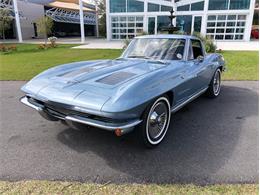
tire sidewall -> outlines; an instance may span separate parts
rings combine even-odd
[[[221,71],[219,68],[215,71],[212,81],[212,92],[215,97],[216,97],[220,94],[221,88]],[[219,74],[219,88],[217,93],[215,93],[214,88],[214,79],[217,73]]]
[[[148,147],[153,147],[159,145],[163,140],[168,130],[171,118],[170,102],[169,101],[168,97],[164,96],[162,96],[158,98],[148,107],[150,108],[146,110],[145,116],[143,119],[143,136],[145,143]],[[154,108],[156,104],[160,102],[161,101],[163,101],[167,107],[168,109],[168,115],[167,122],[163,131],[159,137],[155,141],[151,139],[151,138],[149,134],[149,117]]]

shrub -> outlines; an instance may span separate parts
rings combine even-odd
[[[17,49],[16,45],[8,45],[0,44],[0,52],[7,53],[9,53],[17,50]]]
[[[49,36],[48,41],[50,41],[50,46],[53,47],[57,47],[56,40],[57,42],[57,37],[56,37],[52,36],[54,37],[50,37]]]
[[[194,34],[192,35],[197,37],[204,43],[206,52],[208,53],[212,53],[216,52],[217,47],[213,40],[208,36],[204,36],[199,33],[195,32],[196,33],[192,33]]]

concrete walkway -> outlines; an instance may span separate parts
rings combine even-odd
[[[105,39],[88,39],[87,41],[86,39],[86,44],[74,47],[72,48],[75,49],[121,49],[125,46],[124,41],[119,41],[121,40],[115,41],[117,40],[111,41],[109,41]]]
[[[225,50],[229,50],[246,51],[258,51],[259,49],[259,41],[252,41],[248,42],[242,41],[235,41],[231,42],[229,41],[225,41],[219,42],[221,41],[216,41],[217,49]]]
[[[104,38],[86,37],[85,44],[81,44],[80,39],[79,37],[73,37],[71,38],[58,38],[57,43],[62,44],[80,44],[80,46],[72,47],[75,49],[122,49],[125,45],[123,40],[117,40],[109,41]],[[216,41],[217,47],[217,49],[226,50],[233,50],[254,51],[258,51],[259,49],[259,41],[255,40],[253,41],[248,42],[242,41]],[[29,40],[24,40],[24,43],[28,43],[37,44],[44,43],[44,39],[31,39]],[[9,43],[17,43],[17,40],[7,40],[4,42]],[[2,42],[0,41],[0,43],[4,43]]]

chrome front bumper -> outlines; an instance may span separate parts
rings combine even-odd
[[[68,115],[64,117],[62,117],[48,113],[46,109],[41,105],[37,105],[30,103],[27,96],[25,96],[20,99],[20,102],[38,111],[40,115],[44,117],[45,119],[53,121],[61,120],[65,120],[68,124],[74,128],[75,128],[75,125],[73,125],[73,122],[79,123],[99,128],[111,131],[114,131],[119,129],[124,133],[125,133],[131,130],[136,126],[142,122],[142,120],[134,120],[122,123],[115,123],[105,122],[84,117],[76,115]]]

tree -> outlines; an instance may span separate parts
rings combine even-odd
[[[42,17],[36,22],[37,26],[37,30],[38,34],[42,35],[43,37],[44,35],[45,45],[47,45],[47,40],[48,36],[52,31],[53,25],[53,21],[50,17],[44,16]]]
[[[3,39],[4,41],[5,39],[5,31],[9,29],[11,26],[12,18],[10,16],[10,10],[6,9],[0,9],[0,32]]]
[[[95,0],[95,2],[97,6],[98,17],[99,29],[99,34],[102,36],[106,36],[106,0]]]

